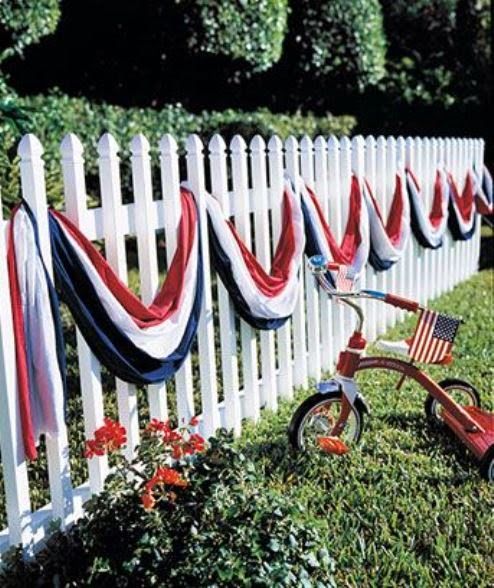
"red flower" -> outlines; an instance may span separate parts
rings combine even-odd
[[[190,426],[194,427],[198,425],[199,424],[199,420],[197,416],[193,416],[190,421],[189,424]]]
[[[158,467],[156,471],[155,476],[159,481],[159,483],[172,486],[185,487],[187,486],[187,481],[183,479],[180,473],[176,470],[172,468],[162,467]]]
[[[155,505],[156,501],[154,497],[151,492],[146,491],[145,493],[141,495],[141,501],[145,510],[148,511],[152,510]]]
[[[108,418],[104,418],[104,425],[97,429],[94,434],[94,439],[86,440],[85,453],[85,457],[90,458],[94,456],[100,456],[110,452],[116,451],[125,445],[127,441],[125,428],[118,422]]]

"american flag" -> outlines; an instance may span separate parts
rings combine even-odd
[[[457,319],[424,308],[421,312],[409,349],[409,354],[411,358],[417,361],[427,363],[434,363],[442,361],[447,354],[451,351],[458,328],[461,321]]]
[[[335,285],[337,291],[346,292],[350,292],[353,287],[353,279],[347,277],[347,266],[341,264],[338,268],[335,279]]]

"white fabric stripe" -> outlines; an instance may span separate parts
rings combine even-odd
[[[459,226],[462,233],[468,232],[471,230],[475,220],[476,209],[475,206],[475,202],[473,203],[470,216],[465,222],[456,204],[455,200],[451,194],[450,196],[452,205],[453,205]],[[464,196],[459,192],[458,185],[457,187],[458,195],[460,199]],[[475,196],[475,182],[474,180],[473,185],[474,190],[473,191]],[[450,186],[450,190],[452,191],[454,187]]]
[[[416,358],[418,351],[420,347],[421,339],[422,332],[425,326],[424,315],[428,311],[422,310],[418,320],[418,323],[416,329],[409,351],[409,355],[414,358]]]
[[[429,212],[426,212],[423,199],[420,192],[420,188],[417,188],[412,176],[409,171],[406,172],[407,178],[407,183],[409,194],[414,203],[414,208],[417,215],[417,220],[420,227],[421,231],[430,242],[439,239],[445,232],[447,227],[448,217],[449,189],[449,184],[444,170],[439,170],[442,189],[442,220],[440,225],[435,229],[429,221]]]
[[[295,252],[289,268],[289,276],[286,284],[281,293],[273,297],[266,296],[260,291],[245,264],[239,247],[226,222],[227,221],[219,203],[214,197],[206,193],[206,205],[212,224],[215,233],[223,250],[231,262],[232,270],[236,284],[253,315],[260,318],[271,319],[282,318],[292,314],[296,304],[299,292],[299,270],[303,259],[305,244],[305,234],[303,216],[299,198],[294,193],[289,182],[285,182],[285,188],[289,195],[292,207],[295,243]]]
[[[22,309],[25,325],[25,332],[30,374],[30,398],[34,433],[35,439],[39,439],[40,434],[56,435],[63,427],[64,419],[64,388],[56,353],[56,336],[48,288],[42,261],[37,250],[33,226],[27,212],[22,206],[13,218],[16,260],[16,264],[22,301]]]
[[[361,238],[361,243],[354,258],[349,266],[350,269],[349,276],[356,280],[368,260],[370,245],[370,239],[369,220],[367,206],[362,201],[361,212],[361,216],[359,220],[359,227]],[[304,183],[301,183],[301,194],[308,211],[313,226],[316,234],[316,238],[321,252],[328,260],[334,261],[332,254],[319,219],[317,211],[308,192]]]
[[[397,246],[393,245],[386,232],[384,216],[381,223],[373,201],[364,183],[363,191],[368,211],[370,231],[370,237],[372,241],[372,245],[379,258],[394,262],[398,261],[402,256],[408,240],[410,232],[410,212],[409,199],[403,194],[403,211],[401,225],[402,228],[399,242]]]
[[[59,223],[62,229],[88,274],[102,304],[112,320],[120,331],[124,334],[140,349],[152,357],[158,359],[163,359],[170,355],[177,347],[182,338],[189,320],[195,298],[198,267],[198,231],[195,232],[193,245],[184,277],[185,283],[183,293],[183,298],[179,307],[168,319],[160,324],[144,328],[138,326],[103,281],[86,253],[78,244],[63,224]]]

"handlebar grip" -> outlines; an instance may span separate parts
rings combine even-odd
[[[419,303],[402,297],[391,294],[386,294],[384,301],[387,303],[399,308],[413,312],[417,311],[419,307]]]

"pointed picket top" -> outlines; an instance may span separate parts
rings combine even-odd
[[[399,136],[396,140],[396,148],[397,166],[400,168],[404,167],[405,163],[405,139],[401,136]]]
[[[211,154],[222,154],[226,151],[227,147],[226,143],[224,139],[221,134],[217,133],[213,135],[213,136],[209,142],[208,147]]]
[[[176,141],[172,134],[167,133],[162,136],[159,142],[159,150],[162,155],[171,154],[176,154],[178,150],[178,146]]]
[[[187,137],[186,142],[186,150],[189,155],[201,155],[203,151],[203,144],[200,138],[197,134],[192,134]]]
[[[343,149],[351,149],[351,142],[349,137],[347,136],[343,136],[340,141],[340,147]]]
[[[243,153],[247,149],[247,145],[245,141],[241,135],[237,134],[232,138],[232,139],[230,143],[230,149],[232,153]]]
[[[281,150],[283,146],[282,142],[279,136],[278,135],[274,135],[269,139],[268,144],[268,151],[271,152],[276,152],[281,151]]]
[[[372,135],[368,135],[365,139],[366,149],[371,149],[375,150],[376,148],[376,140],[374,136]]]
[[[365,141],[361,135],[358,135],[353,138],[351,143],[352,147],[352,168],[353,172],[359,175],[363,173],[364,169],[364,159]]]
[[[111,133],[108,133],[103,134],[98,142],[97,147],[98,154],[103,158],[108,158],[117,157],[119,150],[119,146],[116,140]]]
[[[388,148],[396,148],[397,142],[396,138],[393,136],[389,136],[387,139],[387,144]]]
[[[338,151],[340,147],[340,143],[338,139],[335,135],[330,135],[327,142],[328,146],[328,151]]]
[[[266,144],[262,136],[258,134],[256,134],[252,139],[250,142],[250,149],[252,153],[264,153],[266,150]]]
[[[83,155],[84,149],[83,145],[77,135],[73,133],[67,133],[64,137],[60,145],[60,151],[64,160],[76,161],[80,161]]]
[[[304,134],[300,141],[300,148],[301,152],[306,153],[310,153],[312,150],[314,146],[317,150],[316,145],[318,142],[319,137],[316,138],[313,143],[310,137],[306,134]],[[323,143],[325,143],[324,139],[323,138]]]
[[[294,153],[298,152],[298,142],[294,136],[290,135],[285,141],[285,149],[287,153]]]
[[[326,141],[324,137],[320,135],[318,135],[314,141],[314,148],[316,152],[318,152],[323,153],[327,151],[327,145]],[[311,140],[308,137],[309,141]]]
[[[387,142],[385,137],[383,135],[379,135],[376,141],[376,148],[379,150],[384,150],[386,147]]]
[[[40,158],[44,151],[43,147],[41,143],[37,137],[34,134],[30,133],[23,136],[18,146],[17,152],[22,161],[28,161],[33,159]]]
[[[130,143],[130,149],[133,156],[141,156],[149,154],[150,146],[148,139],[141,133],[140,133],[133,137]]]

